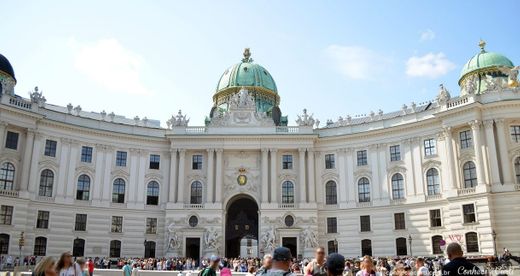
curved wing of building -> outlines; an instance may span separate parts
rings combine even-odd
[[[279,245],[288,246],[295,256],[311,256],[315,247],[322,244],[329,252],[338,251],[348,256],[443,255],[444,242],[460,242],[468,255],[494,255],[499,248],[507,247],[513,252],[520,252],[518,204],[520,196],[520,93],[517,80],[518,68],[505,56],[486,52],[481,42],[481,51],[464,66],[460,81],[460,96],[453,96],[442,84],[436,98],[429,102],[404,106],[399,111],[328,120],[324,126],[305,110],[297,118],[295,126],[289,126],[287,117],[281,114],[279,93],[273,78],[264,67],[253,62],[247,48],[241,62],[225,71],[218,82],[211,111],[203,126],[191,126],[181,111],[167,121],[167,128],[161,128],[160,121],[83,111],[80,106],[56,106],[48,102],[36,87],[28,100],[15,94],[16,81],[13,68],[7,59],[0,55],[0,244],[1,254],[18,255],[19,235],[23,235],[22,255],[58,255],[68,249],[78,256],[188,256],[196,258],[213,254],[231,256],[261,256]]]

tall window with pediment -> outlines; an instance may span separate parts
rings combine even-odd
[[[427,194],[431,196],[432,195],[436,195],[440,194],[440,179],[438,170],[434,168],[430,168],[427,172],[426,174],[427,186]]]
[[[464,186],[464,188],[472,188],[476,186],[477,186],[477,177],[476,168],[474,162],[471,161],[467,161],[463,166]]]
[[[201,182],[199,181],[195,181],[191,184],[190,199],[190,203],[193,204],[202,204],[202,191],[203,187]]]
[[[515,160],[515,167],[516,183],[519,184],[520,184],[520,157],[517,157]]]
[[[40,179],[39,191],[38,195],[40,196],[47,197],[52,197],[53,186],[54,178],[54,174],[51,170],[47,169],[46,169],[41,172]]]
[[[15,169],[15,168],[13,164],[9,162],[4,162],[6,163],[3,163],[0,169],[0,189],[5,190],[13,190],[14,185]]]
[[[294,184],[290,181],[284,181],[282,184],[282,203],[289,204],[293,204],[294,202]]]
[[[392,191],[392,198],[395,199],[403,199],[404,197],[404,179],[402,175],[403,174],[397,173],[393,175],[391,179]]]
[[[358,180],[358,194],[359,202],[370,202],[370,183],[368,179],[369,178],[363,177],[362,178]]]
[[[115,178],[113,185],[112,202],[115,203],[124,203],[125,201],[125,181],[121,178],[117,178],[116,180]]]
[[[76,197],[77,200],[89,200],[90,192],[90,177],[84,174],[79,176],[77,184],[77,188]]]
[[[336,183],[333,181],[331,180],[326,183],[325,191],[326,189],[326,204],[329,205],[333,205],[337,204],[337,194]]]
[[[147,197],[146,204],[149,205],[158,205],[159,199],[159,183],[155,181],[150,181],[147,186]]]

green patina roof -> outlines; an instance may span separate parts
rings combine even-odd
[[[461,79],[468,74],[482,69],[498,67],[512,67],[514,66],[511,60],[504,56],[500,54],[492,52],[488,52],[484,50],[485,42],[481,41],[480,45],[481,51],[470,59],[463,67],[460,76]]]
[[[251,86],[255,86],[264,88],[269,90],[277,94],[277,88],[274,80],[269,72],[265,68],[260,65],[253,63],[251,59],[247,58],[240,63],[232,66],[225,71],[221,77],[218,83],[217,87],[216,92],[232,87]]]

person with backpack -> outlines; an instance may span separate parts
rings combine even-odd
[[[265,275],[268,276],[292,276],[296,275],[290,271],[292,260],[292,255],[290,251],[287,247],[279,247],[274,250],[272,260],[273,260],[272,267]]]
[[[220,261],[220,259],[218,256],[212,255],[210,258],[210,262],[209,266],[201,271],[198,276],[216,276],[216,270],[218,269]]]

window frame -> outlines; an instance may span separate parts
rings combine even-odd
[[[430,228],[439,228],[443,227],[442,216],[442,211],[439,207],[439,209],[429,209],[428,211],[430,224]],[[438,216],[436,216],[434,217],[432,212],[435,212],[438,211]],[[433,225],[438,223],[433,223],[438,221],[437,220],[439,221],[438,225]]]
[[[401,155],[400,146],[399,144],[397,145],[393,145],[389,147],[390,155],[390,161],[392,162],[401,161]]]
[[[190,204],[202,204],[203,202],[203,191],[204,187],[201,181],[197,180],[194,180],[190,185]]]
[[[463,182],[464,188],[475,188],[478,184],[478,178],[476,166],[475,162],[471,161],[466,161],[463,165],[462,169],[463,173],[462,174],[463,178]],[[469,165],[472,164],[472,166]]]
[[[15,186],[16,170],[16,168],[14,164],[8,161],[1,163],[0,170],[0,189],[3,190],[14,190]]]
[[[394,173],[391,178],[392,198],[392,199],[396,200],[405,198],[405,189],[404,176],[400,173]],[[400,176],[399,177],[401,178],[395,179],[393,178]]]
[[[93,147],[89,146],[82,146],[81,153],[80,162],[87,163],[92,163],[93,151]]]
[[[337,217],[327,217],[326,220],[327,234],[334,234],[338,233],[337,230],[338,230],[337,225]]]
[[[282,169],[285,170],[292,170],[293,168],[293,155],[289,154],[286,154],[282,155]]]
[[[127,166],[127,162],[128,154],[126,151],[116,151],[116,167],[125,167]]]
[[[54,175],[55,175],[53,171],[49,169],[43,169],[40,173],[40,181],[38,187],[38,196],[43,197],[53,197]],[[43,174],[46,173],[45,175]]]
[[[49,229],[50,221],[50,211],[43,210],[39,210],[37,211],[36,224],[36,229]]]
[[[325,169],[326,169],[330,170],[335,169],[335,154],[333,153],[327,153],[329,154],[325,154],[324,158],[325,162]]]
[[[0,205],[0,225],[12,225],[13,218],[14,212],[14,206],[10,205]]]
[[[160,185],[156,180],[152,180],[148,182],[147,186],[146,201],[146,205],[158,206],[159,205],[160,193]],[[155,187],[150,187],[152,185]]]
[[[471,130],[467,129],[468,130],[463,130],[459,132],[459,138],[460,148],[461,150],[470,149],[473,147],[473,139]]]
[[[91,179],[89,175],[85,174],[81,174],[78,178],[76,184],[76,200],[79,200],[86,201],[90,200],[90,189]],[[85,178],[89,180],[85,182]],[[81,184],[81,188],[83,189],[80,189],[80,183]]]
[[[157,218],[147,217],[146,220],[146,225],[145,234],[157,234],[157,230],[158,220]]]
[[[358,167],[363,166],[367,166],[368,164],[368,152],[365,148],[365,150],[360,150],[356,151],[356,157],[357,163],[356,163]]]
[[[74,231],[79,231],[83,232],[87,230],[87,226],[88,214],[77,213],[76,212],[75,217]],[[84,221],[78,220],[78,218],[84,218]]]
[[[520,156],[518,157],[516,157],[513,165],[514,165],[515,174],[516,178],[516,184],[520,184]]]
[[[158,154],[150,154],[149,159],[149,169],[158,170],[160,169],[160,157],[162,157]]]
[[[394,230],[406,230],[406,217],[405,212],[396,212],[398,213],[394,213]],[[402,214],[402,221],[400,221],[401,218],[400,217]],[[398,219],[399,216],[399,220]]]
[[[429,168],[426,172],[427,195],[430,196],[437,195],[441,194],[441,186],[440,173],[438,169],[433,167]],[[429,175],[430,170],[431,172],[435,172],[435,174]],[[429,181],[431,180],[432,182]]]
[[[510,128],[510,132],[511,138],[513,142],[518,143],[520,142],[520,125],[511,125]]]
[[[36,236],[35,239],[33,250],[33,255],[36,256],[45,256],[46,254],[46,252],[48,240],[46,237],[42,236]]]
[[[434,255],[438,255],[443,254],[443,250],[440,247],[440,241],[443,240],[443,236],[441,235],[434,235],[430,238],[432,249],[432,254]],[[434,239],[435,237],[435,241]],[[437,239],[438,237],[438,241]]]
[[[50,139],[46,139],[44,150],[44,156],[51,157],[56,157],[57,147],[57,141]]]
[[[372,243],[371,239],[365,239],[361,240],[361,255],[363,256],[367,255],[372,256],[373,249],[372,247]]]
[[[111,233],[123,233],[123,227],[124,217],[122,216],[111,216]]]
[[[358,195],[358,202],[360,203],[367,202],[371,202],[371,197],[370,180],[366,177],[362,177],[357,180]],[[359,188],[362,186],[363,186],[363,190]],[[360,182],[363,180],[363,183]],[[366,182],[364,181],[366,178]]]
[[[328,180],[325,185],[325,204],[328,205],[337,205],[337,186],[336,181],[332,180]]]
[[[18,150],[18,146],[20,138],[20,133],[18,132],[8,130],[6,133],[6,137],[4,145],[4,148],[12,150]]]
[[[406,256],[408,255],[408,251],[407,240],[405,237],[398,237],[395,239],[396,255],[397,256]],[[404,254],[399,254],[402,253]],[[401,251],[402,250],[404,251]]]
[[[112,258],[120,258],[121,256],[122,246],[122,242],[119,240],[110,240],[109,245],[109,257]],[[116,253],[118,254],[115,254]]]
[[[475,203],[469,203],[465,204],[462,204],[461,207],[463,222],[463,224],[473,224],[477,222],[477,218],[476,205]],[[466,213],[466,211],[465,207],[469,207],[467,206],[472,206],[472,213]],[[472,221],[469,221],[472,215]]]
[[[192,170],[202,170],[203,168],[203,155],[201,154],[193,154],[192,157]]]
[[[126,195],[126,181],[122,178],[117,178],[113,180],[112,185],[112,203],[123,204],[125,203]],[[117,187],[117,192],[116,190],[116,186],[119,186]],[[121,188],[122,186],[122,190],[121,192]],[[117,181],[118,183],[115,182]]]
[[[473,231],[471,231],[466,233],[465,232],[464,238],[465,236],[466,245],[466,249],[467,253],[480,253],[479,237],[477,232]],[[468,238],[469,235],[473,236],[474,234],[475,239],[474,241],[469,239]],[[477,248],[476,249],[476,250],[473,249]]]
[[[283,181],[281,189],[282,189],[281,196],[281,200],[282,204],[294,204],[295,202],[295,183],[289,180],[284,180],[286,181]]]
[[[436,156],[437,154],[436,142],[435,138],[428,138],[423,140],[424,153],[425,157],[429,157]]]
[[[360,218],[360,229],[359,231],[363,233],[370,232],[372,231],[371,226],[371,216],[369,215],[361,215]]]

